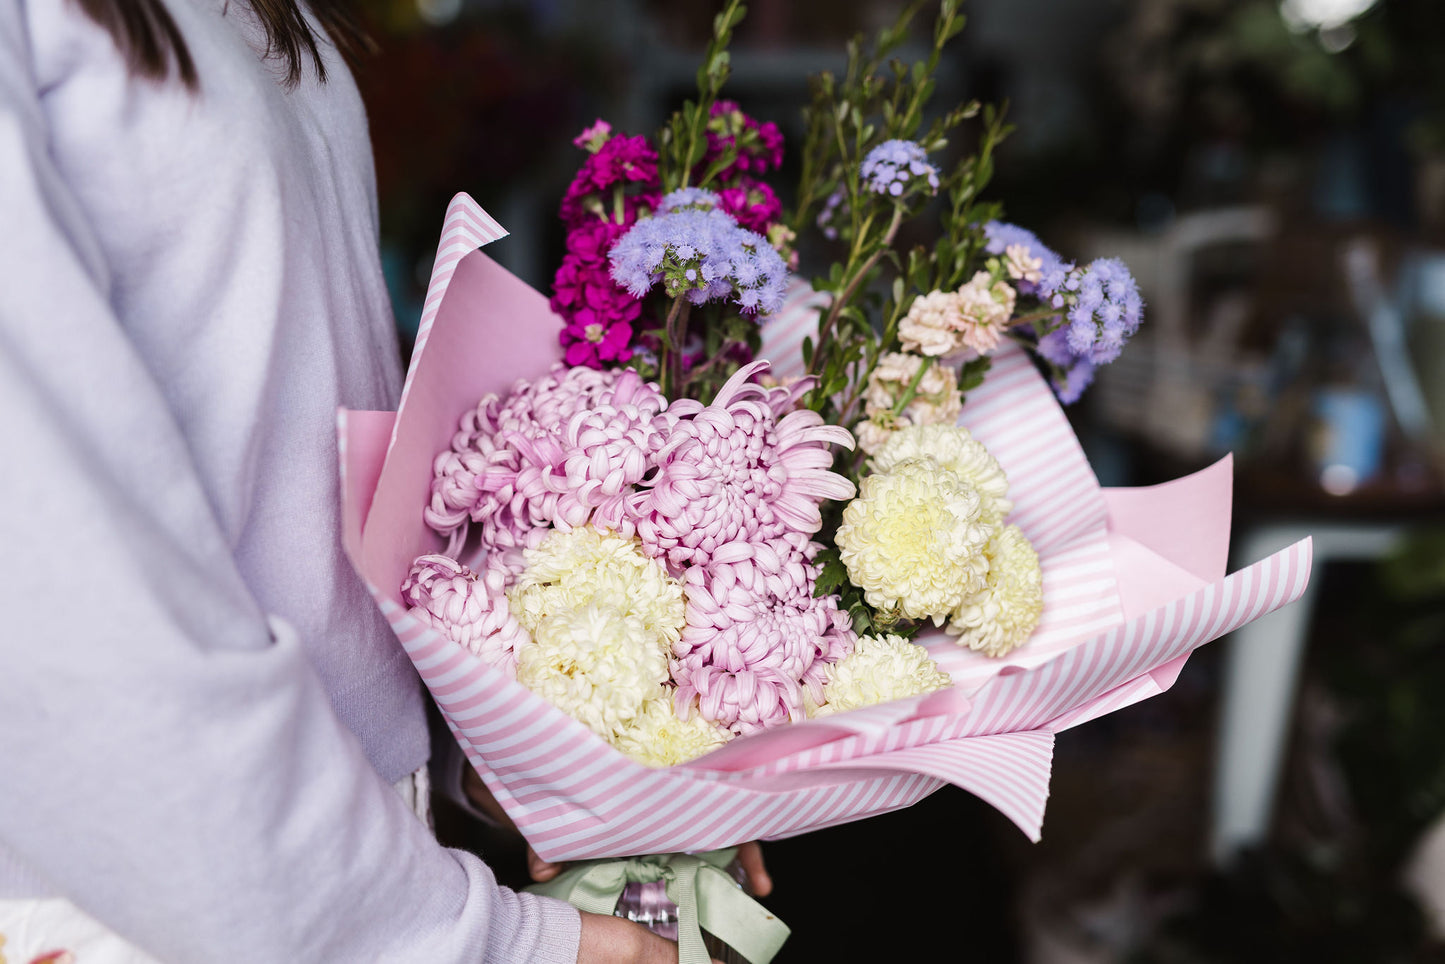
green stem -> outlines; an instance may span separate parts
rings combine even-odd
[[[1030,324],[1037,321],[1041,321],[1060,316],[1066,309],[1050,307],[1014,317],[1008,321],[1008,327],[1015,327],[1025,324]]]
[[[904,209],[902,205],[895,205],[894,214],[886,233],[877,248],[858,271],[852,277],[840,295],[833,300],[828,314],[819,329],[818,341],[814,353],[810,374],[818,374],[822,369],[821,364],[826,344],[838,317],[851,298],[858,286],[876,264],[885,250],[891,245],[901,224]]]
[[[892,409],[892,413],[895,417],[899,417],[916,396],[918,388],[923,378],[933,365],[933,359],[924,356],[922,363],[903,393],[895,403]]]
[[[664,394],[670,399],[680,397],[681,388],[683,347],[687,329],[687,319],[690,307],[685,295],[679,295],[674,301],[665,324],[661,373]]]
[[[840,417],[838,423],[846,427],[851,425],[853,421],[853,411],[866,388],[866,379],[854,378],[850,380],[851,392],[845,403],[840,409]],[[869,366],[870,370],[876,362],[874,358]]]

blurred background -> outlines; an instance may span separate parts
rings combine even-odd
[[[968,0],[968,26],[944,62],[936,104],[1005,100],[1018,132],[1004,145],[990,195],[1068,259],[1120,255],[1138,278],[1147,302],[1145,328],[1069,414],[1104,485],[1150,485],[1233,455],[1236,479],[1232,569],[1306,534],[1315,536],[1316,567],[1309,594],[1297,604],[1197,653],[1170,693],[1060,735],[1043,843],[1034,846],[993,810],[952,787],[905,811],[767,847],[778,891],[767,903],[795,929],[778,961],[911,959],[910,949],[944,944],[930,959],[1005,962],[1445,961],[1445,294],[1445,4],[1438,0]],[[413,334],[447,199],[467,190],[513,234],[488,252],[547,294],[563,241],[556,206],[583,157],[570,138],[599,116],[625,132],[650,133],[691,91],[714,4],[632,0],[365,0],[381,53],[361,71],[377,156],[385,264],[404,341]],[[735,40],[730,96],[796,141],[809,73],[843,67],[843,42],[892,22],[902,4],[887,0],[755,0]],[[520,847],[442,810],[442,833],[484,852],[505,879],[522,882]]]

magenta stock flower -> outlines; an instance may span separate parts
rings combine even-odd
[[[611,139],[612,133],[611,125],[606,120],[598,119],[592,125],[582,131],[572,142],[576,147],[586,150],[590,153],[595,153],[599,150]]]
[[[573,227],[567,237],[567,251],[554,278],[554,292],[549,304],[566,322],[558,338],[565,351],[568,365],[601,368],[630,360],[635,324],[641,312],[641,303],[611,278],[607,253],[611,246],[628,228],[633,219],[621,224],[590,217]]]
[[[657,189],[657,155],[643,136],[616,135],[609,138],[586,159],[566,191],[560,209],[560,217],[569,228],[611,207],[610,199],[603,199],[604,192],[610,192],[615,187],[636,187]]]
[[[479,574],[445,555],[432,554],[418,557],[401,588],[403,598],[410,606],[412,615],[468,649],[490,664],[514,670],[516,648],[529,640],[528,635],[511,614],[505,592],[506,574],[500,567],[491,567]]]
[[[740,226],[761,235],[767,235],[770,228],[782,215],[782,203],[770,186],[763,182],[742,176],[737,185],[721,189],[718,193],[722,210],[733,216]]]
[[[760,123],[742,111],[735,101],[719,100],[712,105],[707,129],[708,149],[700,166],[705,168],[731,147],[738,149],[736,159],[718,174],[720,182],[727,182],[739,173],[759,175],[780,168],[783,155],[783,135],[774,122]]]
[[[737,541],[767,541],[788,532],[810,534],[821,528],[820,499],[850,499],[855,492],[850,481],[830,471],[833,456],[828,446],[835,443],[852,449],[852,436],[843,428],[825,424],[819,414],[806,409],[785,413],[797,396],[792,389],[767,389],[748,381],[768,365],[760,361],[743,367],[727,381],[710,406],[687,398],[674,403],[668,413],[674,419],[656,455],[657,468],[634,499],[633,517],[646,552],[665,557],[675,567],[707,563],[718,546]]]

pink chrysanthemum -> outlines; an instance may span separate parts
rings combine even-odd
[[[411,607],[411,614],[490,663],[514,673],[517,647],[529,641],[527,633],[511,614],[505,592],[506,574],[501,568],[492,566],[479,573],[447,556],[434,554],[418,557],[401,588],[402,597]]]
[[[490,396],[464,417],[451,449],[435,461],[431,504],[425,515],[427,523],[451,539],[451,552],[461,545],[469,522],[480,523],[482,546],[490,550],[535,546],[552,526],[582,525],[594,509],[617,529],[629,528],[622,500],[647,470],[649,453],[659,444],[669,419],[657,419],[667,405],[665,397],[631,370],[601,371],[556,365],[548,375],[531,383],[521,379],[504,403]]]
[[[832,462],[830,443],[852,447],[852,437],[844,428],[828,425],[812,410],[787,411],[796,399],[793,389],[767,389],[749,381],[768,364],[757,361],[738,370],[708,406],[687,398],[674,403],[669,412],[672,422],[656,457],[657,469],[632,501],[632,516],[646,552],[665,557],[675,567],[707,563],[718,546],[735,541],[771,541],[789,532],[811,534],[821,528],[820,499],[847,500],[854,494],[852,483],[829,470]]]
[[[684,709],[695,701],[702,717],[738,733],[748,733],[804,717],[806,690],[814,703],[821,702],[826,666],[850,652],[855,641],[848,616],[839,610],[835,596],[813,597],[815,571],[793,538],[776,542],[737,542],[719,546],[710,565],[690,567],[683,575],[687,623],[673,648],[677,706]]]

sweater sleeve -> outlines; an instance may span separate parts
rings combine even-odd
[[[21,3],[0,0],[0,503],[0,783],[0,841],[5,849],[85,910],[161,960],[195,962],[314,961],[576,961],[580,918],[567,905],[498,887],[485,865],[471,855],[441,848],[369,764],[354,736],[339,722],[292,629],[261,611],[241,577],[173,416],[111,307],[107,266],[74,198],[48,156],[45,116],[31,78]]]

